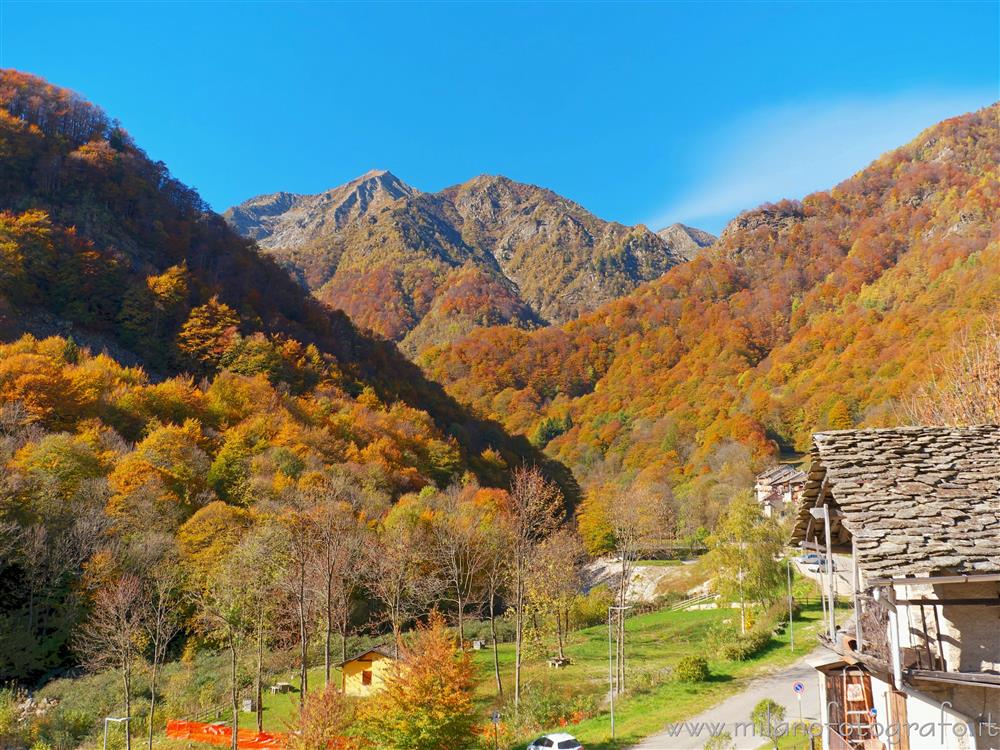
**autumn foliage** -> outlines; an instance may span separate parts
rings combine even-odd
[[[385,687],[364,704],[360,713],[360,732],[371,746],[388,750],[446,750],[473,745],[473,729],[476,719],[472,697],[475,684],[475,669],[468,654],[458,649],[453,635],[440,615],[433,613],[427,625],[420,627],[412,643],[403,649],[402,658],[386,678]]]

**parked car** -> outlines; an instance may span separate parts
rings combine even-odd
[[[584,750],[583,746],[571,735],[564,733],[558,733],[545,735],[537,739],[528,746],[526,750]]]
[[[813,573],[824,573],[828,570],[825,558],[821,558],[811,564],[807,565],[808,570]],[[837,571],[836,559],[830,559],[830,569],[833,571]]]
[[[804,565],[813,565],[817,564],[821,561],[821,557],[818,553],[813,552],[804,554],[798,558],[798,562]]]

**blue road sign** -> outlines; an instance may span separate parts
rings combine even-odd
[[[805,691],[805,687],[802,682],[796,681],[793,686],[794,693],[800,694]]]

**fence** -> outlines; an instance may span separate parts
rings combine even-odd
[[[177,720],[167,720],[166,737],[205,743],[225,747],[231,746],[232,738],[232,729],[228,726],[191,721]],[[237,747],[248,750],[284,749],[287,745],[287,735],[282,733],[257,732],[249,729],[239,729],[237,733]]]

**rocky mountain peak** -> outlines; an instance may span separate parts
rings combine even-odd
[[[421,194],[387,170],[373,169],[344,184],[316,194],[277,193],[257,196],[229,209],[222,215],[242,235],[254,239],[264,248],[296,247],[331,232],[337,232],[400,199]]]
[[[675,223],[656,232],[657,236],[665,240],[676,253],[690,260],[703,248],[707,247],[716,241],[717,237],[709,232],[679,223]]]

